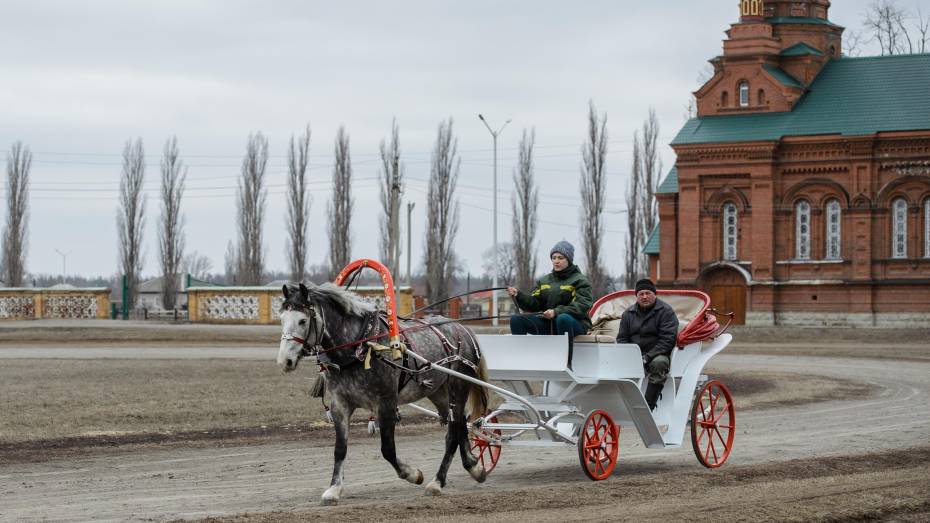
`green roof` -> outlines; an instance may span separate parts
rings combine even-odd
[[[779,24],[801,24],[824,25],[839,27],[841,27],[825,19],[808,17],[773,17],[769,18],[764,18],[765,23],[778,25]]]
[[[800,42],[781,51],[781,56],[801,56],[808,55],[823,56],[824,53],[803,42]]]
[[[642,250],[642,254],[659,254],[660,239],[659,234],[659,224],[657,223],[653,229],[644,246]]]
[[[677,167],[672,167],[666,177],[656,189],[655,193],[678,193],[678,182]]]
[[[782,84],[786,86],[799,88],[803,88],[803,85],[790,75],[781,69],[767,64],[763,64],[763,68],[777,80]]]
[[[786,136],[801,136],[837,134],[851,136],[872,134],[885,131],[929,130],[930,123],[930,54],[916,54],[858,58],[842,58],[829,61],[800,101],[788,112],[697,117],[687,121],[673,141],[673,145],[685,144],[757,141],[774,141]]]

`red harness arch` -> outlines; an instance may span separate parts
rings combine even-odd
[[[353,275],[358,272],[366,268],[370,268],[378,272],[381,278],[384,294],[388,327],[391,348],[400,348],[401,346],[398,320],[397,319],[397,309],[398,305],[395,299],[395,290],[392,276],[388,268],[378,261],[371,259],[358,259],[350,263],[340,271],[335,280],[335,285],[341,285]]]

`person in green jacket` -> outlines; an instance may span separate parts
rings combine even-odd
[[[592,289],[590,284],[577,266],[573,264],[574,248],[569,242],[563,240],[557,243],[550,251],[550,258],[553,268],[551,272],[537,280],[535,288],[529,295],[513,287],[507,287],[508,294],[515,299],[517,304],[523,311],[542,313],[538,315],[515,314],[510,317],[511,333],[516,335],[535,334],[553,334],[560,335],[568,333],[570,341],[575,335],[585,334],[591,326],[588,313],[593,303]]]

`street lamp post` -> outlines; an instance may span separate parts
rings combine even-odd
[[[69,251],[65,253],[61,252],[60,250],[56,248],[55,250],[62,258],[62,264],[63,268],[62,273],[62,283],[66,282],[65,281],[66,275],[66,262],[67,256],[72,252],[70,251]]]
[[[493,140],[493,245],[492,258],[493,262],[492,279],[492,287],[496,288],[498,284],[499,261],[498,256],[498,242],[497,235],[498,231],[497,220],[497,142],[498,136],[511,121],[509,119],[496,131],[493,130],[481,113],[477,116],[484,124],[492,136]],[[498,308],[497,291],[492,291],[492,325],[496,327],[499,323],[498,318]]]

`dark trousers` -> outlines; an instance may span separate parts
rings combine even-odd
[[[539,335],[549,335],[551,334],[560,335],[568,333],[570,339],[577,335],[585,334],[586,331],[580,322],[570,315],[562,313],[556,316],[554,320],[549,320],[540,316],[532,315],[512,315],[510,318],[510,325],[511,333],[515,335],[524,335],[528,334]]]

